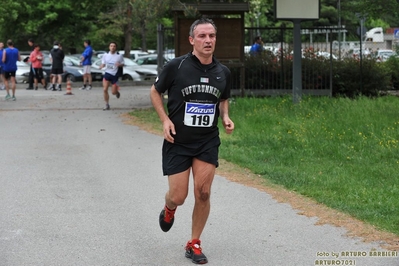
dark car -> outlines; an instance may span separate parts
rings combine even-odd
[[[83,68],[80,64],[80,60],[76,58],[71,56],[65,56],[64,61],[64,72],[62,75],[62,81],[65,82],[69,79],[73,82],[78,81],[83,81]],[[43,65],[43,69],[47,74],[47,80],[50,81],[51,63],[49,56],[44,56]],[[101,81],[103,77],[102,71],[96,70],[98,69],[91,68],[92,81]]]

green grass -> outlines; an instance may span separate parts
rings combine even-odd
[[[220,148],[220,157],[240,166],[246,168],[268,180],[316,200],[321,203],[354,216],[379,228],[399,235],[399,98],[390,96],[371,99],[363,97],[353,100],[344,98],[306,97],[298,104],[293,104],[291,98],[287,96],[272,98],[237,98],[232,100],[230,106],[230,116],[235,124],[235,132],[230,136],[221,131],[222,144]],[[154,109],[134,111],[132,115],[157,123],[161,126]]]

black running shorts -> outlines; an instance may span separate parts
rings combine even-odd
[[[220,144],[220,139],[218,135],[212,139],[205,141],[186,144],[176,144],[168,142],[165,139],[162,148],[162,161],[163,173],[165,176],[180,173],[190,168],[192,165],[193,158],[196,158],[202,161],[213,164],[218,168],[218,151]]]
[[[4,73],[4,77],[7,81],[8,80],[12,77],[16,77],[16,71],[10,71],[12,72],[5,71]]]
[[[51,74],[56,75],[62,75],[64,73],[63,69],[57,68],[52,68],[51,70]]]

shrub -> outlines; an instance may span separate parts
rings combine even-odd
[[[378,63],[374,60],[365,59],[361,62],[355,59],[334,60],[330,61],[328,58],[305,55],[302,61],[302,86],[303,90],[310,89],[330,89],[330,73],[332,70],[332,94],[335,96],[341,95],[352,98],[361,95],[370,96],[368,97],[378,96],[380,91],[385,90],[391,86],[399,87],[399,74],[394,70],[399,69],[399,57],[383,63]],[[258,90],[271,89],[269,90],[292,89],[292,75],[293,63],[291,54],[288,53],[283,59],[268,52],[257,56],[246,56],[244,64],[245,66],[245,89]],[[239,74],[238,70],[232,73]]]

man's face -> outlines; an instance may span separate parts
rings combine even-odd
[[[88,45],[88,43],[86,42],[84,42],[84,46],[87,47]]]
[[[109,50],[113,53],[116,51],[116,47],[117,48],[115,43],[111,43],[109,46]]]
[[[4,47],[4,43],[0,43],[0,49],[3,49]]]
[[[33,46],[33,42],[29,41],[28,42],[29,46]]]
[[[194,54],[202,55],[203,56],[207,56],[212,55],[215,49],[216,39],[216,31],[212,24],[200,24],[198,25],[197,25],[193,32],[194,37],[190,36],[189,39],[190,42],[193,47]]]

